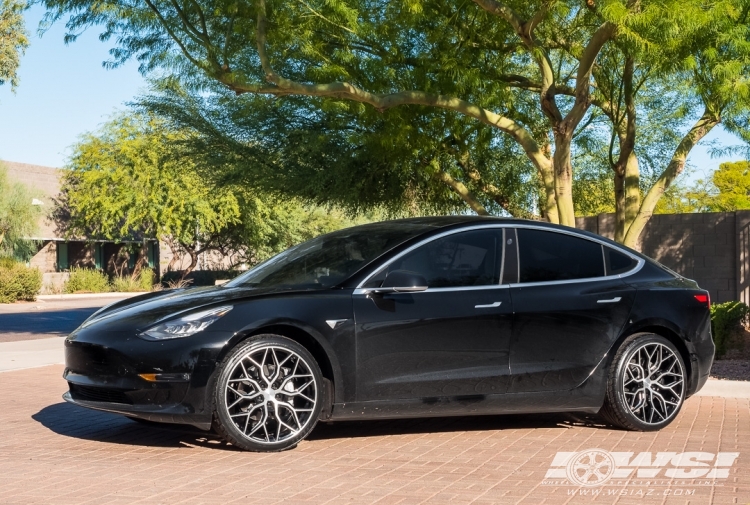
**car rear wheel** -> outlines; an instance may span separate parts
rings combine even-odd
[[[687,383],[686,367],[680,353],[670,341],[658,335],[646,333],[629,336],[620,347],[610,367],[605,403],[600,413],[603,418],[616,426],[635,431],[652,431],[661,429],[672,422],[680,410],[685,398]]]
[[[283,336],[265,334],[252,337],[232,350],[222,364],[216,385],[214,401],[214,429],[231,444],[246,450],[265,452],[279,451],[292,448],[312,431],[322,408],[322,375],[314,358],[304,347]]]

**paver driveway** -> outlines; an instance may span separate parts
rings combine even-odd
[[[143,425],[118,416],[81,409],[64,403],[60,397],[67,387],[61,377],[62,365],[0,373],[0,504],[61,503],[121,504],[232,503],[259,504],[338,503],[448,503],[616,503],[625,504],[676,503],[750,503],[750,400],[709,397],[690,398],[676,422],[659,433],[633,433],[613,430],[596,424],[595,418],[568,415],[512,416],[348,423],[318,426],[311,437],[293,450],[275,454],[242,453],[199,430],[178,427],[167,429]],[[610,481],[603,486],[577,487],[545,478],[557,452],[574,452],[593,448],[628,453],[701,451],[706,453],[740,452],[726,479],[711,481],[684,479],[680,481],[659,479]]]

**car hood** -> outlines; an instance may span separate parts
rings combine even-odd
[[[240,300],[271,296],[281,296],[300,292],[287,290],[282,291],[276,290],[233,287],[211,286],[207,287],[183,288],[148,293],[124,300],[116,302],[101,309],[88,318],[72,335],[83,329],[100,325],[106,325],[108,331],[140,330],[176,315]]]

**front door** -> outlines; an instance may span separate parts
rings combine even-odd
[[[636,291],[619,277],[616,270],[636,265],[637,261],[601,243],[565,233],[529,228],[517,228],[519,279],[510,289],[515,314],[510,353],[512,380],[509,392],[569,390],[581,384],[596,367],[618,337],[629,315]]]
[[[512,323],[512,310],[508,286],[500,286],[503,243],[503,228],[486,228],[481,230],[458,232],[432,241],[404,254],[375,275],[365,286],[377,287],[390,270],[407,270],[426,277],[428,290],[412,293],[354,294],[354,306],[357,346],[357,401],[450,397],[481,398],[486,395],[504,393],[508,384],[508,352]]]

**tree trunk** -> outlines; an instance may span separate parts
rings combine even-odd
[[[545,198],[542,207],[543,213],[548,222],[558,224],[560,221],[555,192],[555,176],[552,164],[551,162],[547,168],[539,169],[539,174],[543,184],[545,193]]]
[[[623,173],[616,173],[614,181],[615,185],[615,199],[616,213],[615,240],[620,243],[623,243],[627,232],[638,214],[641,199],[639,183],[640,176],[638,159],[632,151],[628,157]]]
[[[555,132],[555,152],[553,157],[554,167],[554,184],[556,205],[559,216],[559,224],[571,227],[575,227],[575,217],[572,193],[572,176],[571,147],[572,135],[567,132]]]
[[[188,275],[194,270],[197,265],[198,261],[198,254],[195,250],[186,248],[186,250],[189,255],[191,259],[191,263],[188,267],[183,273],[180,280],[184,280],[186,277]]]

